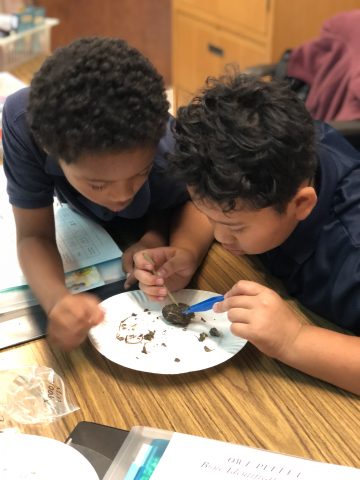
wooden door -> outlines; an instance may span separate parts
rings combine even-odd
[[[52,36],[52,45],[53,49],[67,44],[77,38],[95,35],[117,37],[123,38],[147,56],[165,79],[166,85],[171,83],[171,0],[78,0],[74,1],[68,0],[36,0],[37,5],[45,7],[47,16],[60,19],[60,25],[54,29]]]

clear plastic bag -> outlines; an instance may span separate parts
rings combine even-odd
[[[1,428],[1,418],[4,428],[10,420],[23,424],[27,424],[50,423],[63,416],[73,412],[80,408],[69,400],[63,380],[53,369],[43,366],[28,366],[9,370],[0,370],[0,430]]]

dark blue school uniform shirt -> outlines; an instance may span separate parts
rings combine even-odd
[[[54,193],[58,196],[59,200],[67,203],[75,210],[97,221],[106,222],[118,217],[129,219],[140,218],[149,211],[159,211],[175,207],[187,201],[189,197],[184,184],[170,179],[163,174],[166,166],[166,153],[173,150],[174,142],[171,129],[173,118],[169,120],[165,134],[160,141],[156,152],[152,169],[147,180],[135,196],[131,204],[124,210],[117,212],[113,212],[87,199],[70,185],[56,159],[46,154],[35,142],[28,128],[26,116],[29,89],[25,88],[8,97],[5,104],[3,114],[3,134],[4,168],[7,179],[7,187],[10,203],[16,207],[28,209],[40,208],[49,206],[53,203]]]
[[[306,307],[340,326],[360,335],[360,152],[356,151],[341,135],[327,125],[316,122],[318,167],[316,176],[317,204],[309,217],[300,223],[291,235],[280,247],[259,256],[262,261],[272,274],[278,277],[283,281],[291,295],[295,297]]]

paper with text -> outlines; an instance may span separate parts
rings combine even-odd
[[[56,230],[56,237],[59,251],[63,261],[64,269],[66,273],[105,262],[122,256],[122,252],[104,228],[93,221],[74,212],[66,205],[61,206],[54,203]],[[17,259],[16,240],[16,232],[12,209],[8,202],[5,177],[1,167],[0,185],[0,291],[28,284],[27,283]]]
[[[207,480],[227,480],[236,479],[259,480],[312,480],[324,478],[328,480],[360,480],[360,470],[354,468],[322,463],[295,457],[204,438],[182,434],[174,433],[167,448],[150,480],[186,479]]]

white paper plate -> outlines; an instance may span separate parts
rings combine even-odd
[[[94,469],[87,459],[72,447],[53,439],[39,436],[16,433],[0,433],[0,480],[54,480],[75,479],[100,480]]]
[[[104,321],[89,332],[90,339],[97,350],[107,358],[120,365],[140,371],[163,374],[177,374],[205,369],[219,364],[229,359],[242,349],[247,342],[243,339],[235,336],[229,331],[230,324],[226,314],[215,314],[212,310],[195,314],[195,318],[186,328],[172,325],[165,321],[161,313],[162,308],[168,301],[162,304],[154,302],[150,302],[142,291],[138,290],[114,295],[101,303],[106,312]],[[199,302],[217,294],[212,292],[187,289],[174,293],[176,300],[190,305]],[[220,333],[220,337],[210,336],[209,331],[214,326]],[[142,338],[150,332],[154,332],[154,337],[150,341]],[[201,333],[207,334],[204,341],[198,341]],[[139,343],[126,343],[130,340]],[[139,337],[132,340],[130,336]]]

